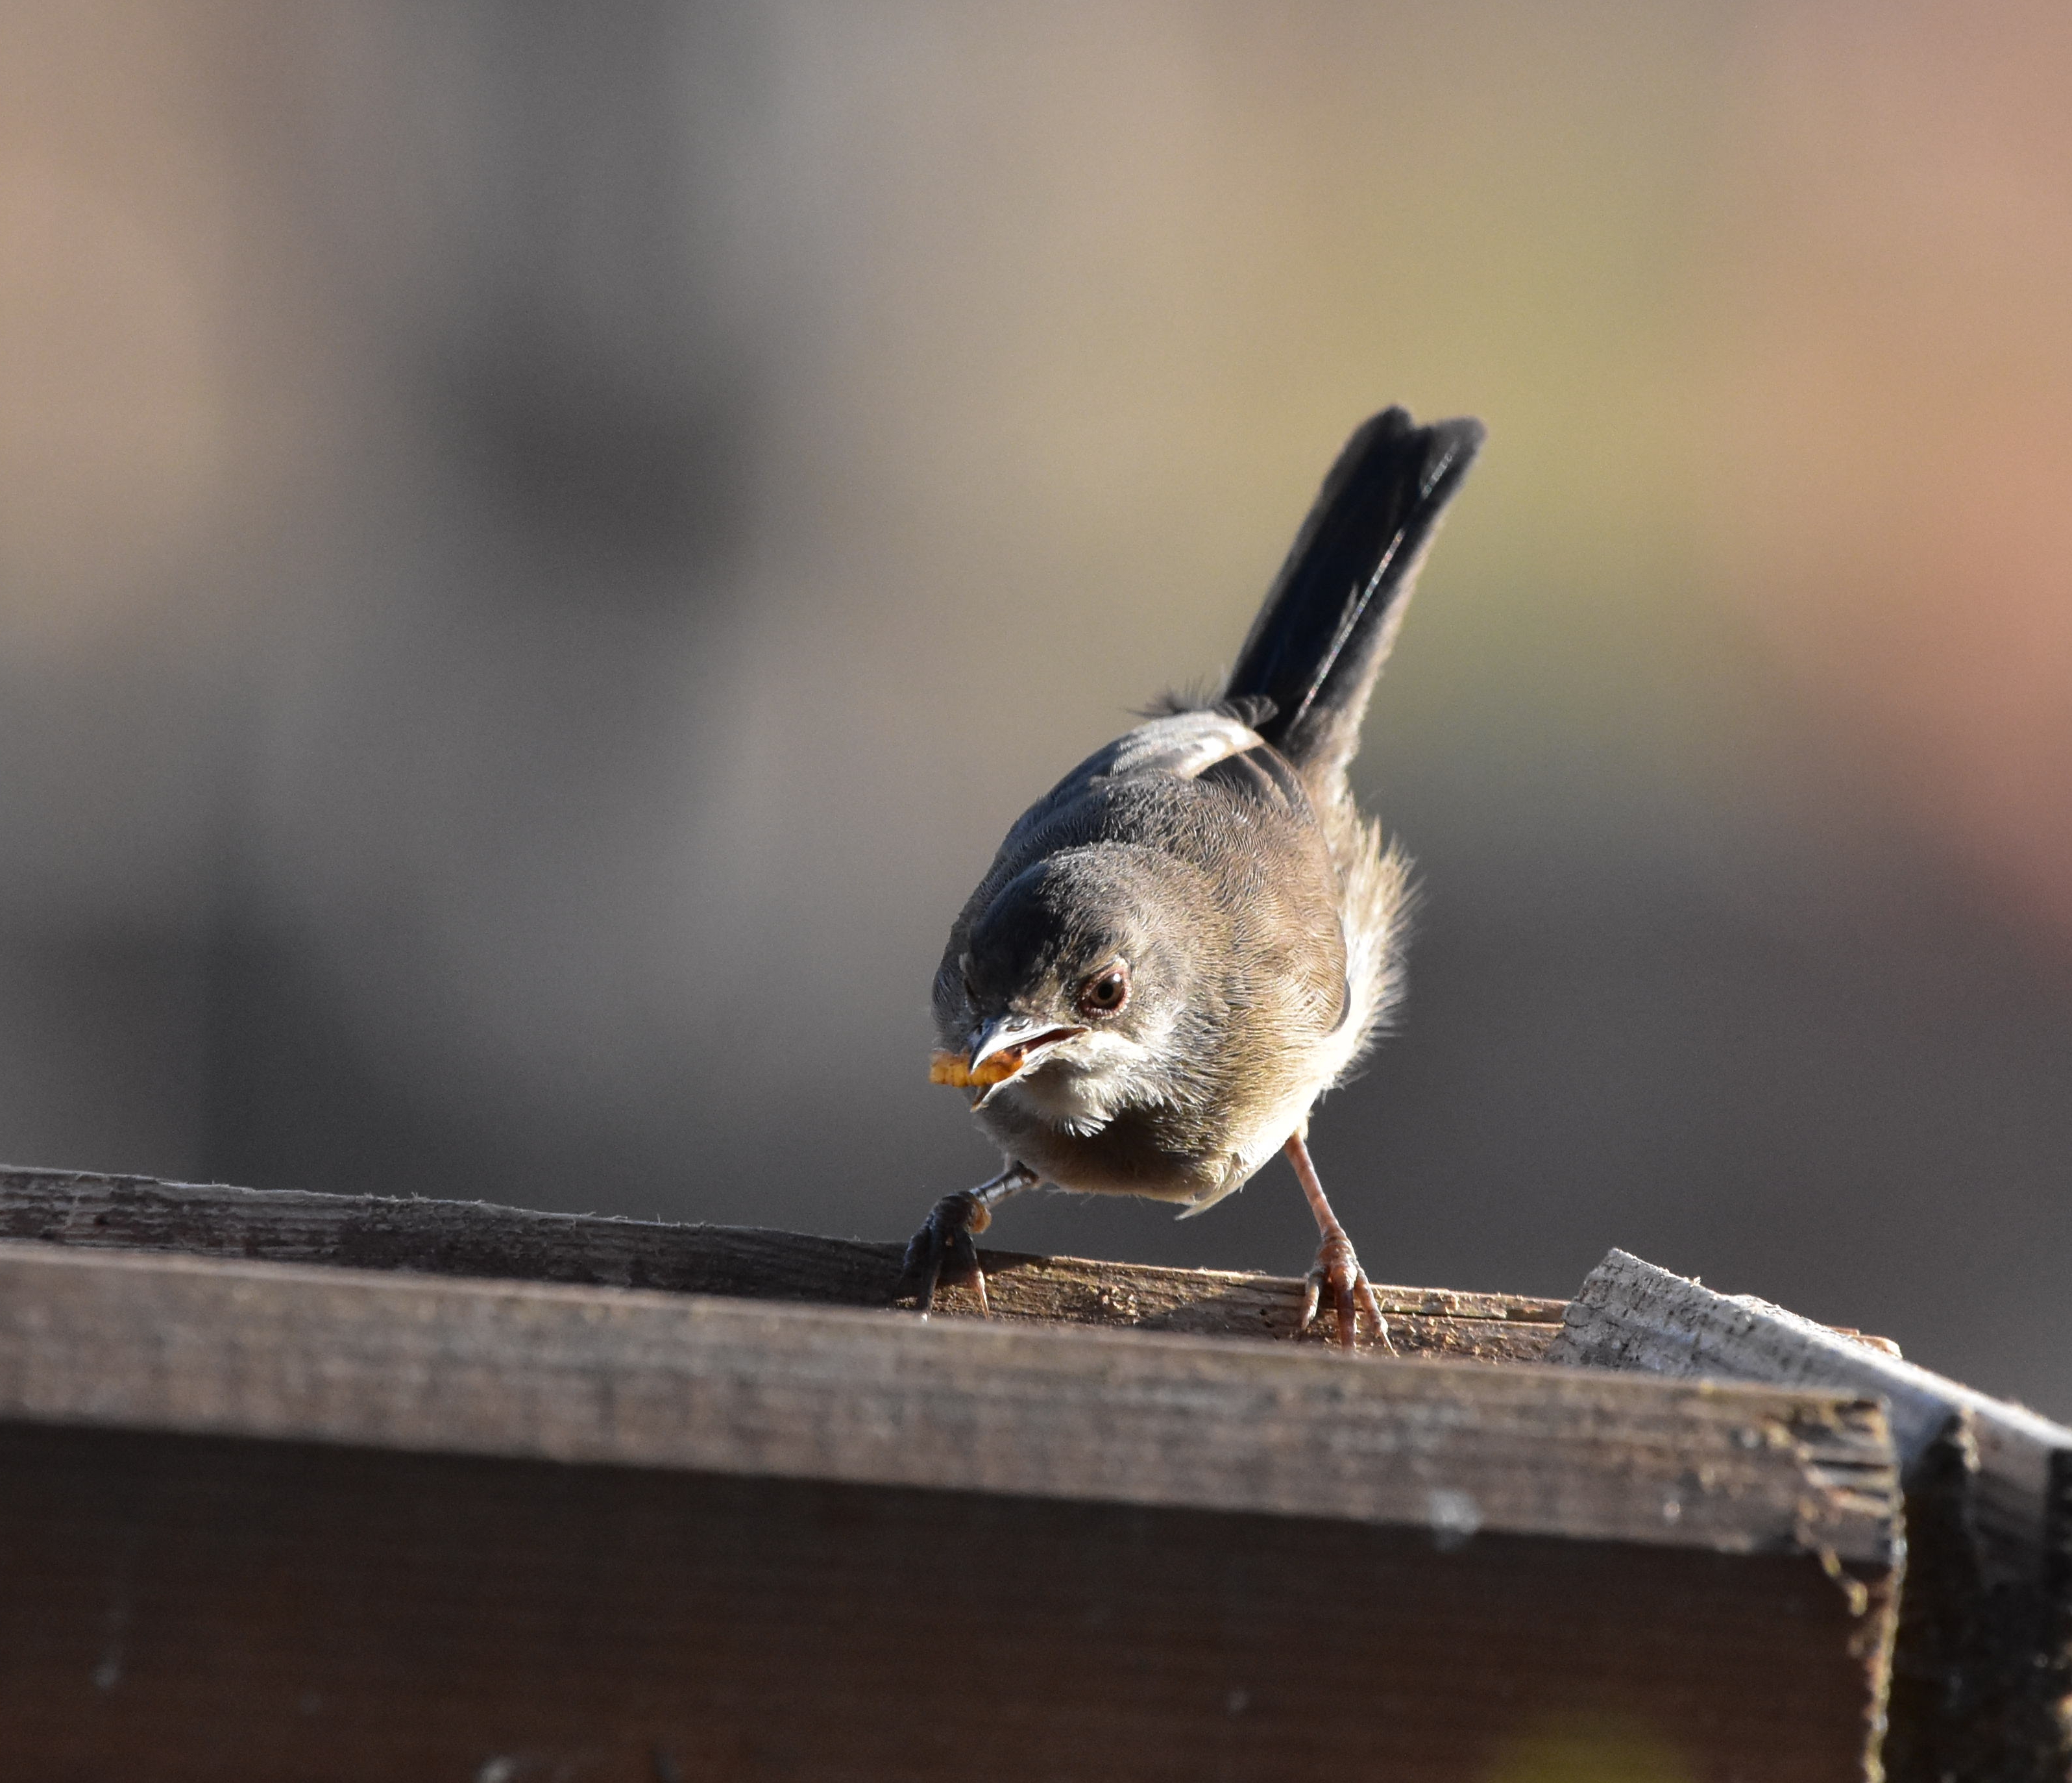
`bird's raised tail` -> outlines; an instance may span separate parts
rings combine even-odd
[[[1253,726],[1318,787],[1341,773],[1355,751],[1364,708],[1439,521],[1480,449],[1486,432],[1478,420],[1461,418],[1419,427],[1401,408],[1390,408],[1357,430],[1329,474],[1240,653],[1223,694],[1227,702],[1271,702],[1272,712]]]

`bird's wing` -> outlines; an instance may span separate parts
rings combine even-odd
[[[1211,774],[1222,764],[1264,748],[1259,735],[1240,719],[1211,709],[1181,712],[1152,719],[1112,742],[1082,762],[1021,816],[1004,842],[997,862],[1015,857],[1023,840],[1063,815],[1105,780],[1148,776],[1193,780]]]
[[[1074,770],[1059,789],[1102,776],[1162,774],[1185,779],[1196,778],[1218,763],[1260,746],[1260,734],[1238,719],[1211,709],[1183,711],[1152,719],[1115,740]]]

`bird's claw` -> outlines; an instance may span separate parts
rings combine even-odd
[[[916,1311],[926,1316],[932,1308],[936,1290],[947,1273],[950,1283],[968,1283],[973,1286],[981,1313],[990,1316],[984,1274],[979,1261],[975,1237],[991,1223],[991,1213],[980,1196],[968,1190],[945,1196],[935,1205],[907,1247],[902,1276],[894,1292],[894,1301],[911,1300]]]
[[[1365,1310],[1380,1349],[1391,1356],[1396,1355],[1376,1293],[1360,1264],[1350,1241],[1341,1233],[1325,1237],[1306,1281],[1305,1299],[1298,1331],[1306,1332],[1316,1320],[1325,1288],[1330,1288],[1335,1318],[1337,1341],[1342,1349],[1350,1352],[1356,1344],[1359,1312]]]

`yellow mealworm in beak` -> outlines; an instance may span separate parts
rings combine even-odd
[[[968,1068],[967,1054],[938,1051],[931,1055],[929,1077],[930,1083],[965,1088],[987,1088],[1010,1078],[1022,1069],[1026,1059],[1025,1049],[1013,1047],[997,1053],[984,1060],[975,1073]]]

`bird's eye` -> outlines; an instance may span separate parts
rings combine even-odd
[[[1081,987],[1077,1003],[1080,1012],[1090,1017],[1112,1015],[1120,1011],[1128,1002],[1130,989],[1128,968],[1119,960],[1090,977]]]

